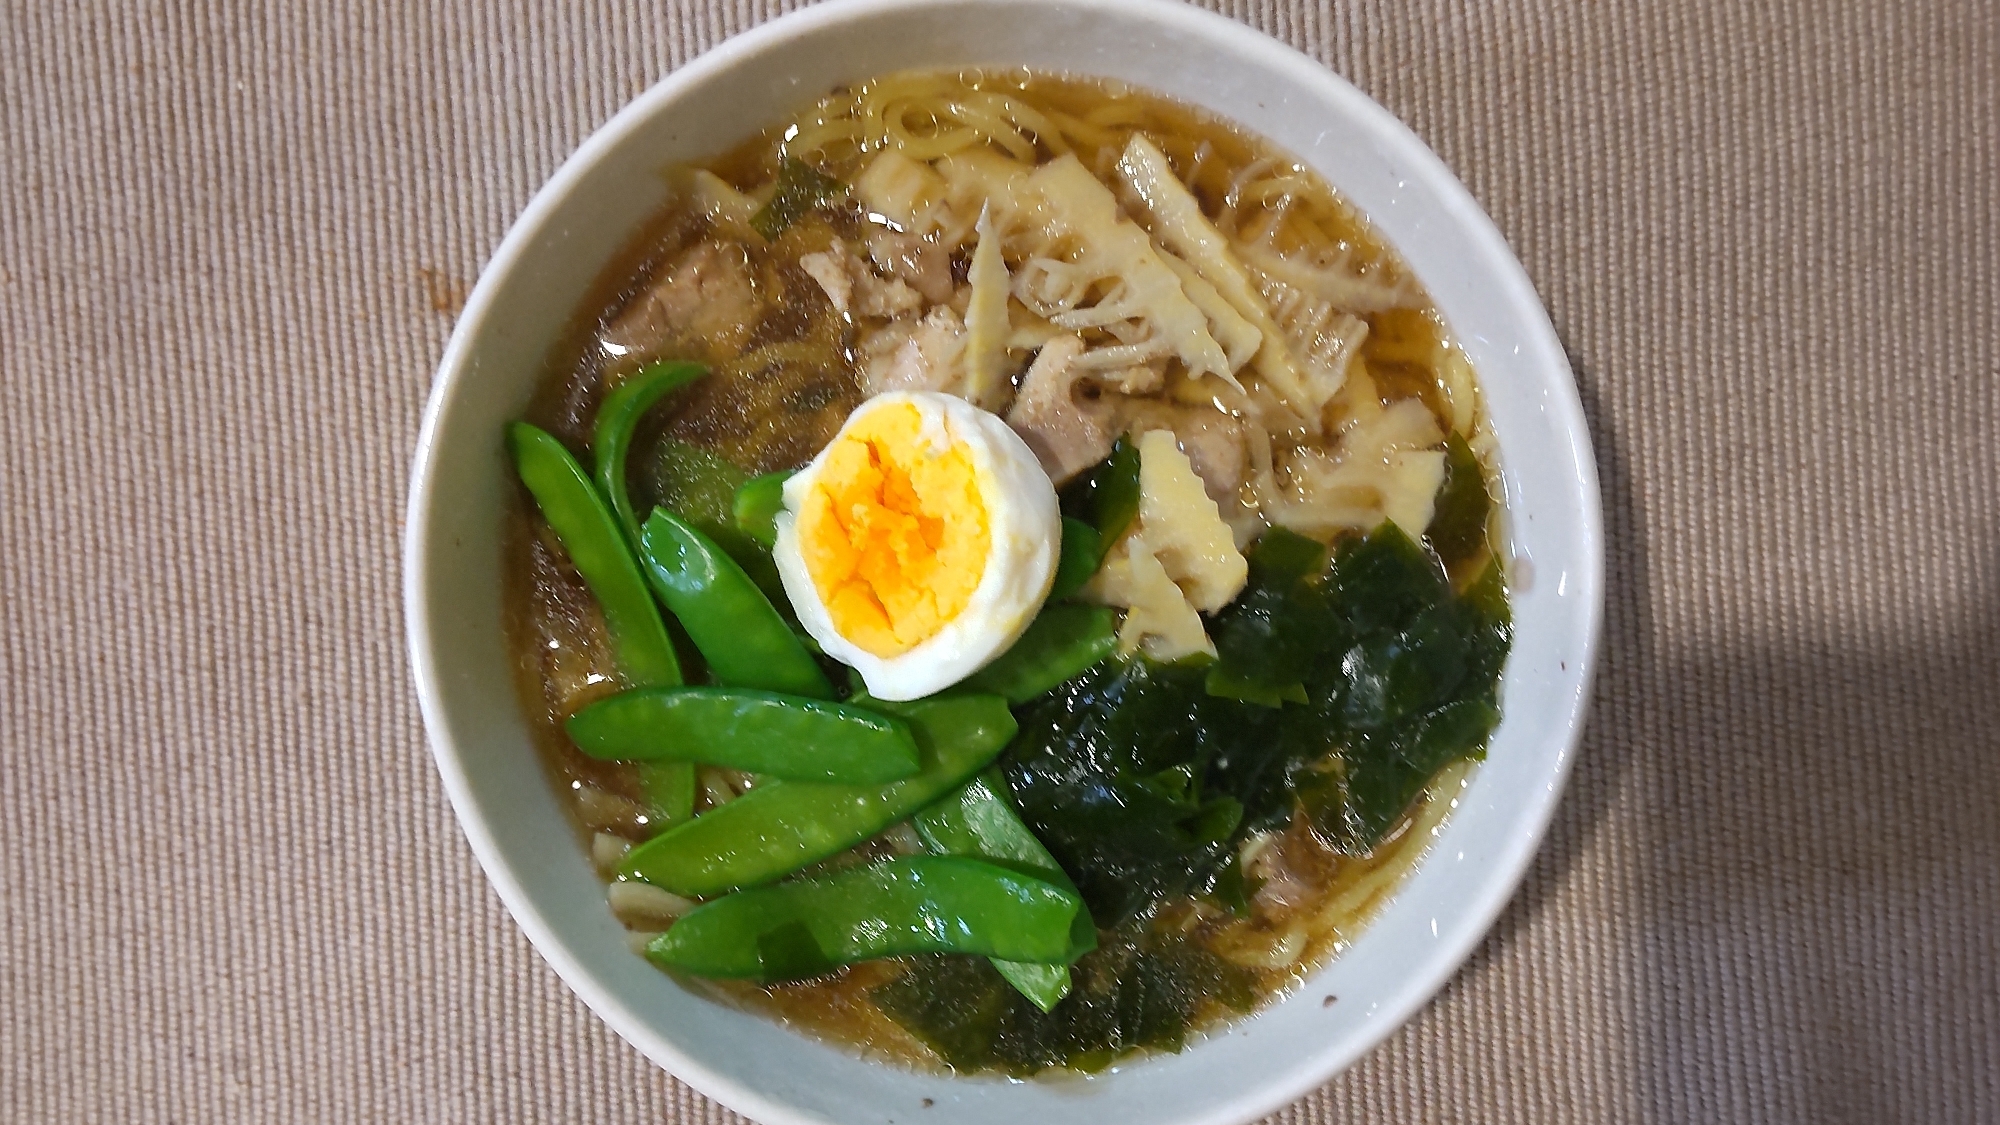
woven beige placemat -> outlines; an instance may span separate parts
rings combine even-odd
[[[506,918],[455,826],[425,751],[401,647],[397,548],[405,469],[432,369],[469,282],[536,185],[624,100],[721,37],[775,13],[758,4],[481,3],[61,5],[9,0],[0,9],[0,445],[0,1116],[6,1122],[712,1121],[730,1118],[622,1045],[565,991]],[[2000,1122],[2000,149],[2000,8],[1990,0],[1360,1],[1229,9],[1324,60],[1412,124],[1466,180],[1526,262],[1573,354],[1605,472],[1612,580],[1605,659],[1589,734],[1547,846],[1493,935],[1434,1005],[1350,1072],[1281,1117],[1298,1122]]]

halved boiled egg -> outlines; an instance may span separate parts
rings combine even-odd
[[[1060,515],[1054,487],[1030,448],[996,416],[953,396],[934,392],[896,392],[879,395],[859,405],[827,447],[784,486],[785,509],[777,516],[774,554],[783,585],[802,625],[827,654],[859,670],[869,693],[886,700],[920,699],[962,680],[1006,650],[1027,627],[1051,588],[1060,540]]]

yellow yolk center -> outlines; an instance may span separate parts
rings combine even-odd
[[[857,419],[830,448],[797,516],[796,532],[805,566],[836,630],[863,650],[882,658],[904,653],[938,632],[967,606],[982,577],[989,548],[988,514],[970,455],[956,444],[939,453],[932,448],[918,407],[902,402],[874,410]]]

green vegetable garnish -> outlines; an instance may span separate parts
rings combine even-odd
[[[660,965],[709,977],[753,979],[764,983],[813,977],[852,962],[919,953],[962,953],[1020,962],[1059,962],[1070,955],[1072,923],[1083,907],[1074,891],[1016,870],[969,858],[932,856],[901,858],[726,896],[690,912],[648,945],[647,956]]]
[[[1046,1013],[1020,994],[987,963],[967,956],[918,959],[902,976],[869,992],[877,1008],[938,1053],[950,1066],[966,1071],[997,1069],[1022,1078],[1054,1065],[1097,1072],[1133,1048],[1177,1050],[1198,1015],[1201,998],[1210,998],[1235,1011],[1248,1011],[1256,1001],[1254,974],[1218,959],[1189,936],[1155,933],[1136,923],[1108,934],[1102,945],[1070,967],[1076,983],[1068,996]]]
[[[631,443],[644,416],[667,395],[708,374],[703,364],[682,361],[666,361],[645,366],[610,393],[600,405],[592,445],[597,485],[617,516],[629,543],[637,550],[641,531],[626,481]],[[655,762],[639,767],[640,783],[657,818],[665,825],[675,824],[692,816],[696,785],[694,766],[683,762]],[[664,622],[673,636],[673,621]]]
[[[570,737],[583,752],[607,760],[643,761],[674,760],[716,765],[781,778],[866,785],[896,781],[917,774],[921,759],[908,723],[880,711],[771,692],[705,687],[636,689],[608,697],[580,710],[565,723]]]
[[[1316,541],[1281,528],[1266,532],[1249,550],[1250,581],[1234,602],[1215,617],[1208,629],[1218,654],[1204,681],[1208,693],[1274,708],[1309,701],[1303,678],[1315,655],[1329,646],[1329,631],[1342,627],[1311,582],[1326,566],[1327,550]]]
[[[1048,604],[1009,650],[966,681],[967,688],[1003,695],[1012,704],[1022,704],[1078,676],[1116,651],[1117,613],[1108,607],[1078,604]]]
[[[782,471],[752,478],[737,489],[732,502],[732,514],[736,527],[748,537],[768,549],[776,544],[776,517],[783,507],[783,485],[794,473]]]
[[[773,195],[749,220],[752,227],[767,240],[774,239],[784,230],[811,211],[846,194],[847,186],[795,158],[787,157],[782,160]]]
[[[556,438],[526,423],[513,423],[506,432],[517,470],[602,608],[621,675],[633,686],[677,686],[683,676],[667,626],[639,571],[628,535],[603,493]],[[649,764],[640,768],[640,783],[660,823],[672,825],[692,815],[695,779],[692,766],[679,762]],[[646,392],[634,391],[617,412],[632,422],[645,410],[644,393],[658,397],[671,372],[660,371]],[[623,462],[614,449],[630,435],[623,421],[607,431],[601,419],[598,435],[612,453],[600,461],[600,469]],[[623,496],[622,471],[606,474],[615,495]]]
[[[699,363],[672,361],[652,364],[638,371],[607,395],[600,406],[592,440],[597,485],[618,517],[630,540],[636,543],[641,529],[626,486],[627,462],[633,436],[642,417],[666,395],[704,376],[708,370]]]
[[[1476,457],[1463,437],[1454,432],[1446,438],[1446,476],[1435,500],[1434,515],[1424,535],[1445,564],[1450,568],[1472,558],[1485,546],[1488,521],[1492,505],[1483,471]]]
[[[1068,598],[1086,584],[1102,563],[1105,547],[1101,536],[1094,526],[1081,520],[1066,516],[1061,521],[1062,530],[1058,563],[1048,601],[1055,602]]]
[[[990,769],[953,794],[923,810],[912,821],[925,844],[936,854],[967,856],[987,860],[1030,873],[1064,889],[1074,890],[1072,882],[1015,812],[999,771]],[[1021,993],[1043,1011],[1049,1011],[1071,988],[1068,965],[995,960],[994,967]],[[1096,946],[1096,930],[1088,911],[1080,908],[1072,928],[1071,947],[1064,961],[1072,961]]]
[[[701,897],[767,883],[866,840],[953,790],[990,763],[1016,732],[1016,723],[1003,698],[991,695],[949,695],[908,703],[867,702],[867,706],[907,720],[919,746],[921,769],[912,777],[883,786],[781,781],[760,784],[742,796],[631,850],[619,872],[686,896]]]
[[[635,686],[676,685],[681,682],[680,668],[658,607],[651,596],[614,513],[582,467],[557,438],[526,422],[510,423],[506,435],[518,473],[602,609],[620,671]]]
[[[1108,458],[1072,482],[1063,490],[1061,498],[1064,515],[1091,525],[1098,532],[1100,558],[1124,535],[1139,514],[1139,452],[1128,437],[1119,437]]]
[[[718,683],[827,699],[835,694],[821,669],[771,603],[736,562],[707,536],[663,509],[656,509],[647,521],[639,538],[641,559],[654,588],[695,643]]]
[[[1208,890],[1226,898],[1243,832],[1282,826],[1301,805],[1331,847],[1361,855],[1378,845],[1439,767],[1478,752],[1497,715],[1495,690],[1509,640],[1504,596],[1494,571],[1454,596],[1435,556],[1388,523],[1367,537],[1343,545],[1328,567],[1323,547],[1290,533],[1271,531],[1251,551],[1251,579],[1243,593],[1209,622],[1219,659],[1207,668],[1128,660],[1108,661],[1020,707],[1021,733],[1002,766],[1025,821],[1075,881],[1099,923],[1117,924],[1174,895]]]

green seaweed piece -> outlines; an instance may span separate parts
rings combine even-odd
[[[1255,1002],[1254,977],[1249,971],[1229,965],[1184,936],[1154,932],[1144,919],[1106,935],[1098,948],[1073,966],[1076,984],[1070,995],[1045,1013],[1012,990],[988,964],[966,957],[915,958],[903,975],[870,991],[876,1007],[937,1053],[950,1067],[965,1072],[996,1071],[1023,1078],[1054,1066],[1093,1072],[1139,1050],[1177,1051],[1208,1004],[1246,1012]]]
[[[1302,788],[1301,799],[1318,833],[1336,848],[1356,855],[1371,851],[1394,826],[1440,768],[1461,757],[1483,757],[1483,743],[1499,719],[1497,708],[1483,699],[1459,699],[1446,704],[1386,733],[1358,735],[1342,756],[1348,770],[1336,785],[1323,782],[1318,789]]]
[[[1205,687],[1212,694],[1277,708],[1286,702],[1309,702],[1303,679],[1305,669],[1337,641],[1342,625],[1320,583],[1327,564],[1327,551],[1318,542],[1282,529],[1275,529],[1261,536],[1248,553],[1250,572],[1244,591],[1212,619],[1208,630],[1217,650],[1217,662],[1209,671]]]
[[[1139,505],[1139,455],[1136,447],[1127,437],[1119,437],[1108,457],[1065,487],[1060,496],[1063,515],[1094,527],[1099,535],[1100,551],[1107,551],[1123,536],[1137,517]]]
[[[773,195],[749,220],[751,226],[767,240],[775,239],[787,228],[813,210],[833,200],[844,197],[849,189],[844,183],[822,173],[796,158],[788,157],[782,159]]]
[[[1334,561],[1330,577],[1334,604],[1355,632],[1405,628],[1416,615],[1447,597],[1450,591],[1442,567],[1436,557],[1388,520],[1365,538],[1341,551]]]
[[[1072,596],[1091,579],[1103,561],[1105,545],[1098,530],[1092,524],[1065,515],[1061,522],[1061,540],[1057,566],[1047,601],[1057,602]]]
[[[1391,829],[1436,770],[1457,757],[1477,754],[1497,715],[1497,681],[1510,640],[1505,594],[1494,566],[1454,596],[1433,553],[1387,522],[1369,536],[1343,543],[1330,562],[1319,544],[1282,532],[1270,532],[1250,551],[1251,579],[1243,595],[1210,622],[1219,660],[1206,668],[1123,659],[1107,662],[1016,708],[1022,730],[1001,765],[1024,820],[1071,875],[1100,924],[1119,924],[1173,895],[1205,891],[1228,897],[1236,845],[1247,831],[1283,826],[1301,805],[1331,846],[1352,854],[1366,854]]]
[[[1342,675],[1349,681],[1342,715],[1348,727],[1371,732],[1425,711],[1449,699],[1464,677],[1469,647],[1469,617],[1457,602],[1446,602],[1420,612],[1408,627],[1394,633],[1378,632],[1363,639],[1342,656]]]
[[[1464,437],[1454,432],[1446,438],[1446,473],[1435,499],[1433,517],[1424,535],[1448,568],[1473,558],[1484,548],[1492,503],[1482,467]]]
[[[1241,713],[1270,711],[1209,696],[1203,688],[1203,669],[1114,659],[1017,708],[1022,731],[1004,759],[1004,772],[1022,817],[1075,881],[1099,924],[1121,922],[1165,897],[1198,889],[1228,860],[1227,844],[1205,839],[1198,827],[1206,795],[1199,782],[1225,726],[1245,719]]]

